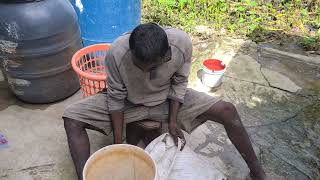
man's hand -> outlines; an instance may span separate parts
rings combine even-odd
[[[173,139],[176,146],[178,146],[178,143],[179,139],[178,139],[179,137],[182,141],[182,145],[180,151],[182,151],[186,143],[186,141],[183,133],[182,130],[175,125],[171,125],[170,123],[169,128],[169,132]]]
[[[180,107],[180,103],[177,101],[171,99],[170,101],[169,108],[169,132],[173,138],[175,145],[178,146],[178,139],[179,137],[182,141],[182,146],[180,150],[182,151],[186,143],[186,141],[184,135],[182,131],[177,125],[177,117],[178,111]]]

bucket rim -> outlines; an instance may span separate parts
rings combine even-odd
[[[106,150],[107,149],[113,148],[117,146],[120,147],[129,147],[137,150],[143,153],[152,161],[152,165],[154,166],[155,171],[154,176],[154,180],[156,180],[157,176],[157,167],[155,162],[152,158],[149,153],[148,153],[143,149],[137,146],[132,145],[128,144],[113,144],[104,147],[98,150],[91,155],[86,162],[82,172],[83,178],[85,180],[85,173],[87,170],[89,165],[88,164],[93,160],[94,156],[95,155],[100,153]]]

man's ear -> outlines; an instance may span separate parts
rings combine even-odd
[[[136,54],[135,49],[130,49],[131,52],[134,57],[136,57]]]
[[[170,60],[171,60],[172,56],[171,46],[169,46],[169,47],[165,54],[163,58],[164,60],[164,62],[166,62]]]

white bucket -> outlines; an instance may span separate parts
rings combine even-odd
[[[107,146],[99,150],[92,155],[88,160],[85,165],[83,172],[83,179],[86,180],[157,180],[157,172],[155,163],[151,157],[142,149],[138,147],[130,145],[124,144],[113,145]]]
[[[201,77],[201,80],[204,85],[212,88],[220,86],[222,81],[223,76],[225,71],[225,67],[221,70],[213,70],[209,69],[205,66],[203,64],[203,69]],[[225,66],[221,61],[220,61],[223,66]],[[218,61],[220,60],[216,60],[214,61]]]

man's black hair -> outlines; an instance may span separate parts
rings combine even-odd
[[[152,61],[158,59],[156,58],[164,57],[169,47],[168,39],[166,33],[161,27],[154,23],[149,23],[145,24],[142,24],[136,27],[132,32],[129,41],[130,48],[133,52],[134,54],[142,63],[149,64],[154,63],[150,61]]]

